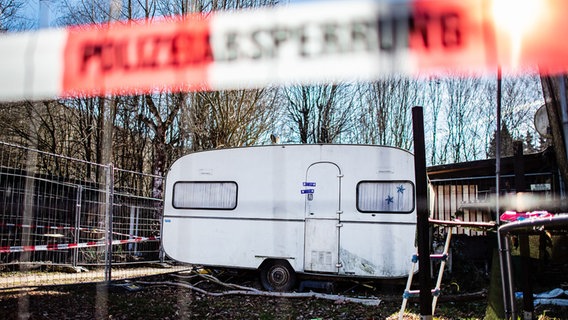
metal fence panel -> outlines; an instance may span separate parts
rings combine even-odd
[[[112,256],[107,263],[129,266],[136,263],[158,261],[160,257],[159,235],[162,199],[152,197],[153,186],[161,183],[162,177],[138,173],[52,154],[12,144],[0,142],[0,271],[10,271],[28,266],[81,266],[91,268],[103,267],[105,263],[106,247],[109,243],[106,237],[108,231],[112,229]],[[107,218],[112,213],[112,223],[108,225]],[[113,206],[107,206],[110,198]]]

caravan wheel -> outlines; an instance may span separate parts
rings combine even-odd
[[[296,282],[296,277],[295,272],[288,262],[289,261],[283,260],[266,260],[260,268],[260,280],[262,285],[266,290],[271,291],[276,291],[281,292],[290,291],[294,286]]]

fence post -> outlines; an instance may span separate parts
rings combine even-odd
[[[106,188],[105,211],[106,225],[105,232],[106,230],[105,262],[105,282],[109,283],[112,279],[112,256],[113,252],[112,248],[113,234],[113,206],[114,184],[114,168],[111,162],[109,165],[105,167],[106,173]]]
[[[25,184],[23,210],[23,214],[21,222],[22,225],[33,225],[38,222],[34,219],[34,213],[37,209],[38,202],[35,201],[39,199],[39,191],[36,191],[36,171],[38,159],[38,155],[35,151],[31,150],[27,150],[25,166]],[[32,246],[35,242],[35,238],[32,238],[32,228],[22,228],[20,246]],[[25,251],[20,253],[19,258],[21,264],[20,269],[28,271],[29,265],[25,264],[33,260],[34,252],[27,252]],[[36,197],[36,192],[38,193]]]
[[[80,184],[77,188],[76,202],[75,213],[76,214],[75,221],[75,229],[74,233],[75,239],[75,243],[80,243],[80,230],[81,212],[82,194],[83,188]],[[79,248],[74,248],[73,253],[73,267],[77,267],[78,263],[79,252]]]
[[[429,236],[429,214],[427,197],[428,191],[425,148],[424,129],[423,108],[419,106],[412,107],[412,120],[414,148],[414,162],[416,190],[417,230],[419,265],[419,272],[420,294],[419,300],[420,304],[420,320],[433,320],[432,300],[430,272],[430,252],[431,244]]]

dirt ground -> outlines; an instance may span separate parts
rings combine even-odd
[[[319,292],[364,299],[381,299],[379,306],[369,306],[358,303],[314,298],[283,298],[241,295],[213,296],[188,288],[164,283],[183,282],[210,293],[218,293],[228,289],[201,277],[180,277],[179,273],[132,279],[128,281],[121,280],[110,284],[96,283],[21,288],[0,291],[0,319],[267,319],[396,319],[400,310],[403,287],[399,284],[359,283],[355,282],[335,283],[332,292]],[[468,295],[463,292],[457,295],[449,295],[439,302],[435,315],[435,319],[484,319],[487,302],[486,295],[479,292]],[[219,277],[225,282],[235,282],[240,285],[254,288],[260,286],[253,275],[231,275]],[[568,309],[568,308],[537,308],[538,319],[565,319]],[[408,302],[406,319],[419,319],[419,305],[414,301]],[[452,300],[452,296],[462,298]]]

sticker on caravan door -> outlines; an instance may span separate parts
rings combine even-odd
[[[302,186],[305,187],[316,187],[316,182],[312,182],[304,181],[303,183],[302,181]],[[303,189],[301,190],[301,194],[313,194],[315,191],[315,189],[311,188],[307,188],[309,189]]]

